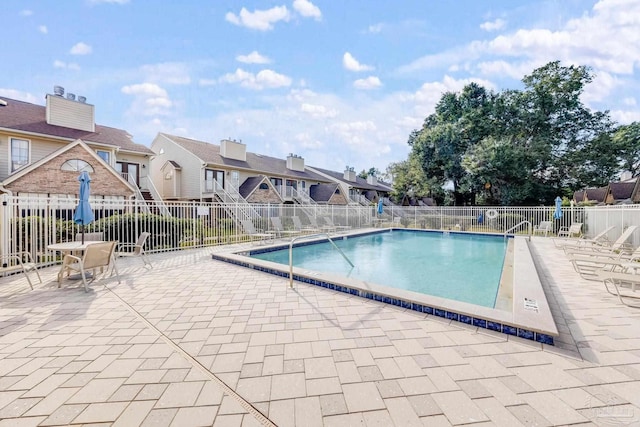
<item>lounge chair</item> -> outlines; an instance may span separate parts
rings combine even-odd
[[[576,254],[581,254],[586,255],[593,254],[614,253],[612,254],[623,253],[628,253],[632,252],[631,248],[627,242],[628,240],[638,228],[638,226],[628,226],[618,238],[617,240],[610,245],[580,245],[572,247],[565,247],[565,252],[567,255]]]
[[[292,237],[300,234],[300,232],[296,230],[285,230],[282,224],[281,217],[271,217],[270,219],[276,233],[277,237],[281,238],[286,237]]]
[[[563,248],[570,248],[578,246],[601,245],[605,245],[609,244],[608,233],[616,227],[614,226],[609,226],[601,232],[590,238],[583,235],[579,239],[559,238],[554,238],[554,243],[556,247]]]
[[[298,216],[291,216],[294,225],[294,229],[301,233],[305,234],[309,234],[318,232],[318,229],[310,226],[303,226],[302,222]]]
[[[552,231],[552,221],[541,221],[538,225],[534,225],[533,231],[533,235],[540,234],[544,234],[545,238],[547,236],[550,231]]]
[[[576,253],[570,254],[568,257],[575,271],[579,273],[582,278],[589,280],[598,280],[596,273],[602,270],[622,270],[627,269],[629,265],[635,264],[640,258],[640,246],[635,251],[630,254],[611,252],[598,252]]]
[[[582,223],[573,223],[570,227],[562,226],[558,229],[557,237],[576,238],[580,238],[582,235]]]
[[[142,232],[135,243],[124,243],[118,244],[116,251],[116,255],[119,257],[137,257],[141,259],[145,268],[147,265],[151,268],[153,267],[144,249],[144,246],[150,234],[149,232]]]
[[[274,233],[266,232],[265,231],[256,229],[253,224],[252,221],[247,219],[248,220],[242,220],[240,221],[245,232],[249,237],[253,239],[253,238],[257,239],[257,242],[263,242],[274,238]]]
[[[4,274],[11,273],[11,274],[23,272],[30,287],[33,291],[33,285],[28,273],[34,270],[41,284],[42,280],[40,276],[36,265],[33,261],[30,252],[20,252],[18,253],[0,255],[0,273]]]
[[[71,254],[66,254],[63,259],[63,264],[58,276],[58,287],[60,287],[62,277],[65,272],[68,274],[72,271],[79,273],[86,292],[88,292],[88,285],[87,278],[90,277],[91,281],[95,280],[97,269],[108,272],[110,267],[112,267],[111,277],[115,273],[119,284],[120,279],[114,259],[114,254],[116,243],[114,240],[109,242],[100,242],[89,244],[84,251],[83,256],[79,257]],[[91,269],[92,276],[87,275]]]
[[[324,217],[324,220],[327,225],[327,226],[331,227],[336,231],[343,231],[350,230],[352,226],[344,225],[335,225],[330,217]]]
[[[317,222],[315,217],[311,216],[308,216],[311,226],[317,230],[327,233],[332,233],[337,231],[335,230],[337,230],[335,226],[325,225],[319,225]]]
[[[635,274],[628,271],[604,270],[598,270],[595,274],[598,279],[603,281],[607,292],[618,297],[621,303],[630,307],[640,308],[640,305],[629,304],[625,299],[640,299],[640,294],[636,295],[629,295],[631,294],[621,292],[621,288],[628,286],[633,293],[640,287],[640,274]],[[614,293],[610,287],[611,286],[615,292]],[[638,266],[640,269],[640,264]]]

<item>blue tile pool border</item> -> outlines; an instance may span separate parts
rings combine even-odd
[[[512,336],[515,336],[543,344],[554,345],[554,336],[540,333],[515,326],[451,311],[438,307],[430,306],[382,294],[369,290],[363,290],[356,288],[296,274],[293,274],[293,280],[304,283],[321,287],[366,299],[372,300],[426,314],[435,316]],[[288,272],[261,266],[252,263],[229,258],[222,255],[212,254],[212,259],[229,263],[286,278],[290,277]],[[247,255],[267,252],[288,248],[288,245],[280,245],[273,247],[259,248],[237,253],[239,255]],[[293,247],[318,243],[318,240],[310,242],[301,242]],[[380,233],[374,231],[365,234],[373,234]],[[326,241],[326,238],[319,241]]]

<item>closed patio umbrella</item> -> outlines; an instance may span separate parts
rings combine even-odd
[[[378,202],[377,212],[378,214],[382,214],[383,212],[383,200],[381,197]]]
[[[561,219],[563,215],[562,210],[561,203],[562,205],[562,200],[558,195],[555,200],[555,209],[553,217],[555,219]]]
[[[79,196],[79,202],[74,213],[73,219],[75,223],[82,226],[81,234],[82,236],[82,245],[84,242],[85,226],[94,221],[94,214],[89,202],[90,188],[90,183],[91,179],[89,174],[84,170],[78,178],[80,183]]]

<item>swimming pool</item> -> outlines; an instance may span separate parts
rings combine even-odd
[[[495,308],[402,289],[339,274],[298,267],[289,270],[289,266],[252,257],[258,254],[289,249],[290,243],[285,241],[275,241],[270,245],[248,249],[246,246],[223,248],[212,253],[212,259],[225,262],[287,279],[287,289],[295,283],[320,287],[347,295],[389,305],[449,321],[462,323],[472,328],[483,329],[513,337],[536,341],[542,345],[554,343],[554,337],[559,334],[537,270],[527,238],[510,235],[508,240],[503,269]],[[354,237],[367,235],[378,236],[400,232],[405,229],[370,230],[353,230],[346,235],[331,236],[334,241],[350,240]],[[444,239],[456,235],[471,235],[475,237],[492,236],[485,233],[457,232],[412,229],[413,232],[435,235]],[[311,240],[295,242],[295,247],[315,245],[326,241],[326,235],[305,236]],[[494,234],[493,237],[504,239],[504,235]]]
[[[333,273],[387,286],[489,307],[494,307],[504,261],[507,244],[503,237],[470,234],[432,233],[407,230],[396,230],[391,232],[367,235],[344,239],[337,239],[335,243],[353,263],[354,267],[350,266],[329,242],[294,247],[293,253],[293,266]],[[290,264],[288,247],[280,250],[251,254],[252,257],[285,265]]]

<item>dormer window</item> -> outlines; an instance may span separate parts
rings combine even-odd
[[[63,171],[81,172],[85,171],[90,173],[94,172],[94,168],[90,164],[83,160],[79,159],[72,159],[65,161],[61,167],[62,172]]]

